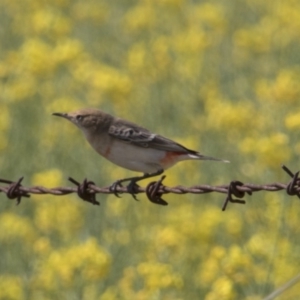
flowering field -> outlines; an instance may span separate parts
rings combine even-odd
[[[67,180],[69,175],[80,181],[87,177],[100,186],[107,186],[117,179],[136,174],[109,163],[93,151],[75,126],[50,115],[54,112],[66,112],[85,107],[95,107],[135,122],[207,155],[231,160],[230,164],[211,162],[183,162],[166,171],[165,185],[169,185],[226,184],[233,180],[262,184],[274,182],[287,182],[291,179],[280,168],[284,163],[295,172],[299,170],[300,140],[300,2],[295,0],[245,1],[130,0],[118,1],[74,0],[0,0],[0,177],[15,180],[24,175],[25,186],[39,185],[49,187],[71,185]],[[101,206],[96,208],[73,195],[61,197],[49,196],[32,196],[17,206],[0,193],[0,300],[47,299],[97,299],[101,300],[128,299],[146,300],[150,299],[177,300],[193,299],[256,300],[263,299],[299,273],[300,245],[299,198],[287,196],[284,191],[273,193],[261,192],[245,198],[247,205],[230,204],[224,213],[221,209],[225,196],[215,193],[204,195],[166,195],[167,207],[151,204],[143,194],[136,203],[128,194],[118,198],[111,195],[98,195]],[[277,299],[299,300],[300,282],[285,291]]]

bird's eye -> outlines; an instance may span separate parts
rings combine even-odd
[[[83,117],[82,115],[77,115],[76,118],[77,121],[82,121]]]

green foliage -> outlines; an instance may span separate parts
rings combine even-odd
[[[115,180],[133,174],[100,158],[87,144],[76,128],[61,120],[52,118],[50,113],[69,111],[85,107],[96,107],[133,121],[205,154],[231,160],[231,165],[211,162],[185,162],[167,171],[166,185],[186,185],[227,183],[235,178],[245,182],[263,183],[289,180],[279,167],[284,163],[296,171],[300,147],[298,132],[300,125],[300,110],[298,106],[300,95],[300,2],[292,0],[280,1],[219,1],[152,0],[128,1],[58,0],[48,1],[26,0],[0,0],[0,159],[1,177],[15,179],[24,174],[25,183],[50,187],[66,185],[68,175],[80,180],[87,177],[100,185],[108,185]],[[141,195],[139,204],[124,195],[121,199],[104,195],[96,196],[102,205],[97,209],[73,197],[35,196],[16,207],[0,194],[0,299],[166,299],[243,299],[252,300],[261,299],[299,272],[299,202],[283,193],[260,193],[247,198],[247,206],[230,205],[226,212],[221,212],[222,195],[167,195],[168,207],[154,206]],[[295,286],[284,293],[283,299],[299,299],[299,287]]]

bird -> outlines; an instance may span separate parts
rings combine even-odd
[[[117,189],[118,185],[122,187],[122,183],[129,182],[127,189],[136,200],[135,193],[137,186],[137,182],[144,179],[160,175],[167,169],[181,161],[188,160],[206,160],[219,161],[228,163],[230,161],[203,155],[197,151],[189,149],[182,145],[170,139],[158,134],[153,133],[147,129],[134,123],[111,115],[101,110],[92,108],[85,108],[73,112],[65,113],[53,113],[54,116],[58,116],[66,119],[78,127],[94,150],[109,161],[119,166],[129,170],[143,173],[143,176],[138,176],[120,179],[116,181],[110,186],[110,190],[118,197]]]

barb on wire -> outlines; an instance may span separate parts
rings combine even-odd
[[[92,203],[94,205],[100,205],[100,204],[96,199],[96,197],[95,192],[94,192],[88,188],[90,188],[90,186],[95,185],[95,183],[86,179],[84,179],[84,180],[81,184],[74,179],[70,177],[69,176],[68,180],[73,183],[78,187],[77,190],[77,195],[82,199],[85,201]]]
[[[232,181],[229,185],[228,189],[227,198],[226,198],[222,208],[222,211],[225,211],[229,202],[234,203],[244,204],[247,202],[243,200],[233,199],[232,196],[233,195],[239,198],[243,198],[245,194],[246,193],[239,190],[238,191],[238,186],[242,186],[244,185],[242,182],[238,181]],[[252,192],[246,192],[250,195],[252,195]]]
[[[300,200],[300,183],[299,172],[294,173],[285,166],[281,168],[292,178],[290,182],[286,184],[280,183],[274,183],[262,185],[247,183],[243,183],[240,181],[232,181],[227,185],[212,186],[208,185],[197,185],[190,187],[177,186],[173,187],[167,187],[162,183],[166,176],[164,175],[157,181],[151,182],[145,188],[141,187],[137,187],[136,193],[146,193],[146,195],[151,202],[161,205],[169,205],[166,201],[162,199],[162,195],[171,193],[180,195],[188,193],[195,194],[204,194],[213,192],[227,194],[221,210],[225,211],[229,203],[246,204],[246,200],[241,200],[247,193],[250,197],[255,192],[263,191],[274,192],[282,190],[286,190],[287,195],[293,196],[296,195]],[[114,192],[108,187],[99,187],[95,185],[95,183],[86,179],[81,183],[72,178],[68,180],[77,186],[75,187],[64,187],[48,188],[40,186],[28,187],[21,186],[23,176],[16,181],[12,181],[4,179],[0,179],[0,183],[6,184],[4,186],[0,186],[0,192],[4,192],[9,199],[17,199],[17,205],[21,202],[22,197],[28,198],[32,194],[50,194],[58,196],[66,195],[72,193],[76,193],[82,199],[94,205],[101,205],[96,199],[96,194],[100,193],[104,194],[125,193],[133,194],[126,187],[118,186]],[[233,196],[239,198],[234,200]]]
[[[145,191],[147,196],[150,201],[156,204],[164,205],[165,206],[169,204],[164,200],[161,197],[163,193],[163,192],[160,191],[160,187],[164,187],[162,184],[162,182],[165,178],[167,176],[163,175],[160,180],[149,183],[147,187],[146,186],[146,191]],[[166,191],[165,193],[167,193]]]
[[[287,194],[292,196],[295,195],[300,199],[300,194],[299,190],[296,189],[299,188],[299,181],[298,174],[299,176],[299,171],[294,174],[285,166],[283,165],[282,167],[284,171],[285,171],[289,174],[292,179],[288,185],[286,189],[287,190]]]
[[[15,199],[17,199],[17,205],[19,205],[22,197],[26,197],[29,198],[30,196],[28,191],[26,191],[22,190],[22,187],[21,183],[24,177],[21,177],[15,182],[9,180],[1,179],[0,178],[0,182],[4,183],[9,184],[5,192],[8,198],[12,200]],[[0,192],[3,191],[0,187]]]

